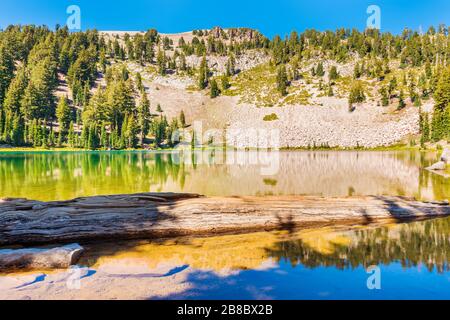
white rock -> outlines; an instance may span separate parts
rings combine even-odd
[[[441,156],[441,161],[442,161],[448,164],[449,162],[450,164],[450,149],[445,149]]]
[[[446,169],[446,163],[442,161],[438,162],[431,166],[427,168],[428,170],[437,171],[441,171]]]

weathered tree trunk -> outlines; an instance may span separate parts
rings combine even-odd
[[[29,249],[7,250],[0,250],[0,270],[19,269],[46,269],[67,268],[76,263],[84,250],[82,247],[77,244],[74,244],[56,248],[44,249]]]
[[[316,197],[287,196],[279,197],[248,197],[208,198],[191,194],[146,193],[129,195],[101,196],[54,202],[41,202],[22,199],[8,199],[0,200],[0,245],[29,244],[80,241],[99,239],[115,239],[171,237],[194,234],[210,234],[240,231],[269,230],[316,224],[328,224],[338,222],[360,222],[367,223],[381,219],[407,220],[450,215],[450,208],[449,204],[426,203],[395,197],[320,198]]]

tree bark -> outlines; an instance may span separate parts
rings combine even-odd
[[[19,269],[49,269],[68,268],[77,262],[84,250],[82,247],[77,244],[74,244],[56,248],[44,249],[29,249],[7,250],[0,250],[0,270]]]
[[[398,197],[368,197],[334,198],[305,197],[299,196],[207,198],[193,194],[149,193],[128,195],[100,196],[85,198],[80,198],[68,201],[42,202],[23,199],[8,199],[0,200],[0,245],[30,244],[74,242],[102,239],[157,238],[198,234],[202,235],[242,231],[270,230],[292,228],[299,226],[354,222],[369,223],[376,220],[387,219],[398,221],[427,218],[450,215],[450,206],[446,203],[425,203]]]

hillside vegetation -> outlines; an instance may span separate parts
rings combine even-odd
[[[0,143],[14,146],[63,147],[90,149],[124,149],[172,147],[178,142],[170,137],[177,129],[189,129],[194,120],[204,120],[205,126],[223,129],[256,127],[280,130],[282,147],[373,147],[391,145],[408,138],[415,144],[450,140],[450,51],[449,30],[444,26],[429,29],[426,34],[405,30],[400,36],[368,29],[364,32],[344,29],[323,32],[308,30],[300,34],[293,32],[288,36],[269,39],[257,31],[245,28],[200,30],[178,34],[161,34],[152,29],[146,32],[99,32],[95,30],[71,33],[65,28],[58,28],[54,31],[42,26],[11,26],[0,32]]]

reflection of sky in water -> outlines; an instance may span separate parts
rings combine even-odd
[[[189,274],[186,281],[191,283],[192,289],[180,294],[152,298],[175,299],[279,299],[285,300],[296,299],[423,299],[450,299],[450,285],[449,274],[443,274],[431,273],[419,267],[404,269],[399,263],[392,263],[381,267],[381,290],[369,290],[366,283],[369,276],[363,267],[345,271],[330,267],[321,267],[313,269],[307,268],[301,265],[294,267],[290,263],[282,262],[274,269],[262,271],[242,271],[238,274],[227,277],[221,277],[212,272],[194,271]]]

